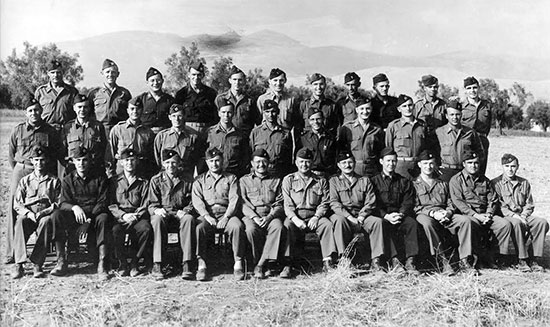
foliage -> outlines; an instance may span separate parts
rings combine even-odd
[[[254,70],[249,70],[247,77],[247,83],[245,91],[252,99],[256,99],[265,92],[269,85],[269,81],[267,77],[262,74],[262,68],[254,68]]]
[[[550,126],[550,103],[540,100],[536,101],[529,106],[526,111],[527,118],[531,121],[531,120],[537,123],[541,126],[544,131]]]
[[[447,102],[450,98],[457,97],[459,93],[459,89],[453,86],[449,86],[443,83],[439,83],[439,85],[438,96]],[[421,99],[425,97],[425,91],[423,86],[422,81],[418,80],[418,87],[419,87],[415,92],[414,96],[419,99]]]
[[[205,65],[205,76],[208,76],[208,70],[206,66],[206,60],[200,56],[200,51],[196,43],[194,41],[188,49],[184,46],[182,46],[178,53],[173,53],[165,62],[167,69],[165,88],[168,90],[175,90],[180,88],[184,85],[188,83],[188,75],[189,67],[192,63],[201,62]]]
[[[223,56],[215,60],[212,69],[212,71],[209,77],[209,81],[212,88],[213,88],[219,93],[227,91],[230,87],[229,80],[231,67],[233,66],[233,59],[230,57],[224,57]]]

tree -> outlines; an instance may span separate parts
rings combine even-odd
[[[527,117],[530,121],[533,121],[538,124],[542,127],[543,131],[547,130],[548,126],[550,126],[550,103],[540,100],[536,101],[529,106],[526,111]]]
[[[200,51],[196,43],[193,41],[188,49],[183,45],[178,53],[173,53],[168,59],[164,60],[167,67],[167,75],[165,88],[168,90],[175,90],[180,88],[184,85],[188,83],[188,76],[189,66],[193,63],[198,62],[202,62],[205,67],[205,76],[208,76],[208,70],[206,66],[206,60],[202,57],[200,57]]]
[[[32,45],[28,42],[24,42],[24,51],[20,57],[14,48],[12,54],[7,58],[5,62],[0,61],[0,72],[2,83],[7,85],[10,93],[10,101],[13,106],[20,107],[22,103],[26,102],[35,91],[37,87],[48,82],[47,67],[50,61],[56,58],[62,64],[65,81],[74,86],[83,79],[83,69],[78,63],[79,54],[69,54],[60,50],[56,44],[52,43],[41,48]]]
[[[233,59],[230,57],[224,57],[223,56],[215,60],[212,69],[209,80],[211,87],[215,89],[219,93],[227,91],[230,87],[229,80],[231,67],[233,66]]]
[[[265,92],[269,85],[269,81],[267,77],[262,75],[262,68],[254,68],[254,70],[249,70],[247,77],[247,85],[245,90],[252,99],[256,99]]]
[[[510,96],[510,103],[511,103],[520,108],[524,108],[523,107],[532,96],[532,94],[526,90],[524,86],[516,82],[514,82],[512,86],[509,90],[508,93]]]
[[[443,100],[447,101],[451,98],[453,97],[457,97],[459,93],[458,88],[451,86],[449,86],[443,83],[439,83],[439,85],[438,96],[442,98]],[[425,92],[423,86],[422,81],[419,80],[418,83],[419,88],[416,90],[414,96],[419,99],[421,99],[425,97]]]

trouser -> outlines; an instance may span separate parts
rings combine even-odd
[[[362,225],[353,223],[339,215],[333,214],[330,218],[334,225],[335,241],[339,255],[341,255],[347,246],[351,241],[355,230],[356,231],[362,231],[368,234],[371,252],[371,258],[373,259],[382,256],[384,253],[384,236],[383,221],[380,217],[370,216],[366,217]],[[338,237],[336,235],[338,230],[337,225],[339,222],[342,226],[343,242],[340,242]],[[334,219],[335,217],[339,218]]]
[[[456,169],[440,167],[440,179],[441,179],[446,182],[449,183],[450,179],[455,175],[461,171],[463,169]]]
[[[249,244],[251,245],[255,263],[264,262],[268,260],[276,261],[277,260],[284,255],[284,244],[286,244],[286,231],[281,218],[273,218],[267,225],[262,228],[257,225],[253,219],[246,217],[243,220]]]
[[[410,180],[413,180],[418,174],[417,170],[418,166],[417,166],[415,161],[406,161],[398,160],[396,165],[395,172],[404,177]]]
[[[197,226],[196,220],[192,215],[186,214],[181,219],[173,215],[168,215],[164,217],[156,215],[152,215],[150,221],[153,232],[153,263],[161,263],[163,260],[163,255],[168,243],[168,231],[170,227],[179,224],[179,238],[182,251],[182,260],[183,262],[195,259],[196,238],[195,233]]]
[[[510,242],[512,242],[512,234],[513,228],[511,223],[507,220],[502,217],[498,216],[493,216],[492,220],[489,224],[483,225],[480,224],[482,233],[491,234],[495,236],[497,241],[500,254],[505,255],[511,254],[509,252]],[[477,219],[471,216],[466,216],[473,221],[478,222]]]
[[[542,257],[543,255],[544,243],[546,235],[549,229],[549,224],[546,219],[538,217],[529,217],[526,225],[518,219],[509,216],[505,216],[504,219],[511,223],[513,228],[512,237],[515,244],[519,259],[525,259],[529,258],[527,243],[527,240],[530,235],[532,242],[533,257]]]
[[[48,248],[51,241],[51,216],[45,216],[40,219],[38,223],[26,217],[27,216],[18,215],[15,225],[13,247],[14,245],[15,263],[21,264],[27,262],[27,257],[26,244],[31,234],[36,230],[37,238],[29,260],[35,264],[41,265],[44,263]]]
[[[285,218],[284,225],[287,230],[287,239],[285,251],[285,257],[294,257],[296,253],[296,242],[298,239],[305,240],[305,235],[308,231],[316,233],[320,239],[321,251],[323,258],[332,257],[337,251],[335,241],[334,239],[333,224],[327,217],[320,217],[317,226],[314,230],[310,230],[307,226],[304,230],[300,230],[295,224],[291,222],[289,218]],[[311,218],[316,213],[312,210],[298,210],[299,218],[304,220],[307,224]]]
[[[80,231],[88,233],[88,245],[97,247],[104,245],[108,248],[111,246],[112,222],[110,215],[106,213],[101,213],[96,216],[87,215],[87,217],[91,219],[91,222],[80,225],[77,222],[73,212],[58,209],[53,212],[51,217],[53,228],[54,241],[65,243],[67,239],[66,232],[75,230],[78,228]],[[93,251],[93,248],[88,250]]]
[[[137,259],[150,256],[151,250],[151,243],[154,236],[152,227],[149,219],[140,219],[140,220],[130,225],[117,222],[114,225],[112,229],[114,244],[115,257],[119,260],[126,260],[129,256],[133,259]],[[132,255],[128,254],[124,243],[126,234],[128,234],[131,241],[131,245]]]
[[[387,258],[399,257],[402,259],[418,255],[419,248],[418,247],[418,233],[417,235],[418,223],[414,218],[408,216],[404,216],[401,223],[394,225],[384,219],[383,222],[386,237],[385,242],[386,251],[385,251]],[[402,246],[404,246],[405,254],[401,250]]]
[[[235,261],[240,261],[244,258],[245,254],[247,238],[245,230],[245,226],[241,220],[237,217],[234,216],[229,218],[228,222],[224,230],[224,233],[228,234],[232,247],[233,255]],[[214,240],[214,234],[216,230],[216,226],[212,226],[204,217],[198,217],[198,224],[196,228],[196,242],[197,240],[196,253],[197,257],[204,259],[206,261],[209,259],[207,250],[209,244],[212,244]],[[219,220],[220,216],[214,218]]]
[[[10,190],[9,201],[7,211],[7,222],[6,245],[6,257],[14,257],[14,230],[15,222],[17,218],[17,214],[13,208],[14,198],[17,187],[20,180],[25,176],[29,174],[33,171],[33,166],[18,163],[14,166],[10,182]]]
[[[487,136],[482,134],[479,134],[480,140],[484,151],[483,153],[483,157],[480,164],[480,173],[484,175],[485,175],[486,170],[488,162],[489,147],[490,143]]]

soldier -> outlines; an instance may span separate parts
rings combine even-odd
[[[228,101],[218,109],[220,120],[218,124],[209,128],[207,134],[207,138],[206,142],[208,148],[216,148],[223,152],[223,171],[236,175],[239,178],[249,172],[249,163],[251,151],[249,145],[248,135],[244,132],[233,125],[232,121],[235,111],[234,104]]]
[[[151,258],[151,243],[153,239],[153,232],[147,208],[149,181],[137,175],[138,153],[130,147],[120,152],[119,160],[123,168],[123,172],[117,176],[115,181],[111,185],[111,189],[110,196],[113,201],[108,207],[115,221],[112,231],[113,233],[115,256],[119,261],[119,269],[122,273],[122,276],[128,276],[135,277],[141,273],[138,269],[138,263],[140,258],[144,258],[147,264]],[[124,247],[125,234],[129,235],[131,242],[130,252]],[[129,267],[128,263],[128,258],[132,259]]]
[[[158,166],[162,166],[161,154],[166,149],[170,149],[176,151],[181,159],[182,169],[181,173],[188,179],[192,179],[195,172],[195,168],[199,169],[201,165],[200,159],[204,141],[200,134],[190,127],[186,126],[185,115],[185,107],[179,104],[173,104],[170,108],[169,113],[169,117],[172,127],[159,132],[155,138],[154,143],[154,155]]]
[[[476,131],[479,135],[484,151],[482,155],[481,168],[481,173],[485,174],[487,165],[488,151],[490,143],[488,139],[488,135],[491,127],[492,117],[492,104],[490,101],[480,98],[479,93],[479,82],[474,76],[464,79],[464,85],[466,98],[462,103],[463,110],[462,113],[462,124]]]
[[[358,116],[355,121],[345,123],[339,130],[338,139],[340,149],[346,149],[352,152],[356,161],[355,172],[362,176],[374,176],[379,170],[379,164],[377,161],[378,155],[384,146],[384,133],[381,127],[371,121],[372,113],[372,105],[369,98],[358,100],[356,110]]]
[[[447,104],[446,112],[447,124],[436,129],[436,134],[439,144],[438,150],[441,161],[440,171],[442,180],[449,182],[452,176],[460,172],[463,168],[462,162],[463,162],[462,154],[468,151],[473,151],[478,153],[482,153],[483,149],[477,132],[468,127],[462,125],[461,121],[462,113],[462,106],[460,102],[453,100]]]
[[[359,89],[361,85],[360,77],[354,72],[347,72],[344,77],[344,83],[347,89],[348,89],[348,93],[337,101],[337,109],[339,116],[339,124],[341,125],[347,122],[356,120],[357,114],[355,108],[357,107],[356,102],[359,98],[364,97],[364,96],[360,94]]]
[[[397,98],[389,95],[389,91],[390,85],[388,77],[384,73],[379,73],[373,77],[373,90],[375,91],[375,95],[372,100],[372,121],[381,126],[385,130],[390,122],[400,117],[399,113],[397,109]]]
[[[175,104],[184,105],[185,110],[184,114],[187,120],[186,125],[191,128],[200,133],[204,132],[208,127],[216,124],[219,120],[216,109],[215,100],[217,93],[215,90],[203,84],[202,81],[205,75],[205,68],[202,62],[198,61],[190,64],[188,71],[188,84],[179,90],[175,96]]]
[[[317,175],[322,177],[326,177],[336,173],[336,167],[335,163],[337,144],[335,136],[327,131],[324,124],[324,114],[319,108],[311,107],[308,110],[308,122],[310,126],[310,130],[303,131],[301,136],[297,144],[297,148],[308,148],[313,150],[313,158],[311,167],[311,171]]]
[[[282,178],[291,171],[293,141],[290,130],[283,127],[278,123],[279,108],[276,101],[267,99],[263,105],[263,123],[253,129],[250,135],[250,145],[251,151],[255,151],[259,149],[264,149],[269,155],[268,173],[272,176]]]
[[[452,203],[448,184],[437,176],[437,162],[435,154],[430,150],[423,150],[418,157],[418,166],[420,170],[420,174],[413,182],[416,191],[415,210],[417,222],[422,226],[428,240],[431,255],[435,257],[443,274],[450,275],[455,273],[449,262],[451,252],[448,233],[458,236],[459,245],[458,249],[460,269],[464,272],[478,273],[471,265],[474,253],[478,248],[477,244],[480,236],[480,224],[464,215],[455,214],[456,210]]]
[[[403,273],[405,269],[410,275],[420,275],[415,266],[414,260],[418,253],[417,226],[413,211],[414,205],[414,188],[410,180],[406,179],[394,171],[397,163],[397,154],[392,148],[384,148],[380,154],[380,163],[382,166],[382,172],[371,178],[376,196],[377,202],[375,216],[383,218],[387,244],[387,251],[386,256],[392,260],[390,262],[393,270],[398,273]],[[398,243],[404,243],[405,253],[402,253]],[[402,262],[403,256],[406,260],[405,267],[403,268]]]
[[[275,262],[284,255],[284,245],[286,245],[286,231],[283,225],[284,216],[283,201],[281,190],[281,178],[272,176],[268,171],[268,167],[270,159],[268,153],[265,149],[259,148],[253,152],[251,165],[254,171],[242,177],[239,182],[241,195],[243,202],[242,206],[243,218],[243,222],[246,227],[247,236],[249,243],[252,247],[252,251],[255,261],[254,277],[260,279],[265,278],[267,268],[267,275],[271,275],[270,263]],[[265,242],[262,246],[258,240],[262,240],[262,236],[265,236]]]
[[[164,81],[162,73],[155,68],[151,67],[146,71],[146,79],[148,91],[143,93],[138,96],[143,104],[143,113],[141,116],[142,125],[151,128],[155,134],[162,130],[170,127],[170,122],[168,118],[169,114],[169,109],[174,102],[174,98],[163,90],[163,85]]]
[[[164,149],[161,154],[163,170],[153,177],[150,182],[148,202],[149,202],[148,208],[154,235],[153,242],[153,267],[152,276],[156,279],[163,279],[165,276],[162,270],[162,263],[164,251],[166,250],[169,226],[176,224],[179,228],[179,239],[182,252],[182,279],[193,279],[193,273],[190,265],[195,258],[195,236],[196,222],[193,216],[193,207],[191,201],[191,196],[192,182],[186,179],[181,172],[181,160],[179,154],[174,150]]]
[[[232,103],[235,109],[235,113],[232,122],[235,127],[242,130],[247,135],[249,135],[253,128],[261,123],[261,116],[255,103],[251,97],[244,92],[246,83],[246,76],[243,71],[233,65],[229,73],[229,78],[230,90],[220,94],[216,98],[216,105],[218,109],[223,106],[228,102]]]
[[[511,223],[502,217],[495,215],[498,203],[498,196],[489,179],[480,173],[480,156],[475,152],[471,151],[467,151],[462,155],[463,165],[464,169],[452,177],[449,183],[449,187],[452,201],[454,205],[462,215],[466,215],[470,219],[481,225],[485,231],[489,231],[496,236],[499,246],[499,251],[502,256],[509,255],[509,247],[512,240],[512,234],[513,228]],[[502,263],[506,258],[502,257]]]
[[[278,118],[278,121],[281,126],[289,130],[292,130],[302,118],[299,110],[299,106],[295,98],[290,95],[285,89],[286,77],[286,73],[278,68],[274,68],[270,71],[269,78],[269,89],[263,94],[258,97],[257,106],[262,113],[265,109],[264,105],[266,100],[272,100],[276,102],[280,111]],[[272,159],[274,158],[270,155]]]
[[[196,277],[198,281],[207,281],[207,255],[206,250],[208,243],[212,242],[215,230],[222,230],[228,234],[232,247],[234,259],[234,278],[242,281],[245,277],[243,266],[247,236],[244,224],[238,216],[240,201],[239,188],[236,176],[223,170],[224,155],[218,148],[209,148],[205,154],[208,171],[198,176],[193,183],[192,196],[192,203],[198,214],[197,241],[198,270]],[[256,232],[249,231],[249,234],[256,234]],[[254,227],[249,224],[247,227]]]
[[[22,178],[19,182],[14,201],[14,208],[17,213],[17,220],[15,224],[14,237],[15,269],[11,277],[15,279],[23,277],[24,271],[23,265],[27,260],[26,244],[31,234],[36,231],[37,238],[30,259],[33,264],[33,277],[39,278],[44,276],[42,266],[45,260],[48,248],[51,241],[51,214],[55,208],[59,205],[59,199],[61,186],[60,181],[46,170],[48,156],[45,148],[39,147],[34,147],[31,159],[34,169],[32,173]]]
[[[438,97],[439,83],[437,78],[432,75],[423,75],[421,79],[422,88],[425,94],[424,97],[417,101],[414,106],[414,116],[418,119],[424,121],[426,124],[426,140],[427,148],[432,149],[437,146],[438,142],[435,130],[447,123],[446,114],[446,104],[444,100]]]
[[[383,222],[382,218],[373,215],[376,208],[376,197],[374,191],[373,186],[368,177],[361,176],[354,172],[355,164],[355,159],[353,155],[350,151],[345,150],[340,152],[337,158],[337,163],[341,173],[333,176],[329,179],[331,208],[334,213],[330,218],[334,226],[334,231],[335,235],[343,235],[343,238],[336,241],[336,246],[340,255],[344,254],[344,251],[352,239],[354,231],[364,231],[369,235],[371,254],[371,272],[377,272],[382,271],[381,262],[381,258],[384,253],[384,237]]]
[[[395,171],[402,176],[411,180],[418,175],[417,167],[415,164],[417,155],[426,147],[426,125],[424,121],[416,119],[413,114],[413,101],[411,97],[402,94],[398,97],[397,108],[401,114],[401,118],[390,122],[386,130],[385,137],[385,146],[394,149],[398,156],[397,165]]]
[[[32,98],[26,106],[26,121],[17,125],[14,129],[10,137],[8,155],[8,162],[13,170],[10,182],[10,194],[8,206],[7,223],[7,235],[5,260],[6,264],[14,262],[13,246],[14,226],[15,220],[17,216],[13,208],[13,201],[17,186],[22,177],[30,173],[34,170],[31,160],[32,149],[36,146],[44,147],[52,159],[47,166],[47,171],[53,174],[56,172],[55,164],[55,160],[59,160],[60,163],[65,164],[62,153],[62,146],[58,132],[41,118],[42,108],[36,99]]]
[[[97,268],[97,273],[100,280],[108,280],[108,248],[110,244],[110,233],[112,229],[112,223],[108,208],[108,182],[104,174],[95,173],[91,168],[92,160],[87,148],[77,147],[69,155],[75,167],[74,171],[65,176],[62,181],[61,190],[60,208],[54,211],[52,215],[54,230],[54,237],[57,253],[57,265],[50,273],[55,276],[62,276],[66,274],[67,266],[65,251],[66,231],[72,231],[78,226],[80,231],[88,233],[88,247],[97,247],[99,251],[99,260]]]
[[[302,130],[306,131],[311,130],[308,117],[310,110],[316,108],[323,112],[324,122],[327,132],[335,136],[339,125],[339,118],[335,102],[331,99],[325,96],[326,85],[326,78],[322,75],[318,73],[313,73],[309,79],[310,87],[312,94],[310,98],[303,100],[300,104],[301,120],[302,120],[301,124]]]
[[[500,204],[500,210],[504,218],[512,224],[519,260],[518,268],[522,271],[527,271],[544,272],[544,268],[541,266],[544,246],[545,237],[549,229],[549,225],[546,219],[539,217],[533,217],[534,205],[532,196],[530,183],[525,179],[516,175],[519,168],[519,161],[516,156],[509,154],[504,154],[501,160],[503,170],[503,174],[492,180],[492,183],[498,196]],[[528,264],[529,256],[527,242],[527,236],[531,236],[533,256],[530,261],[531,267]]]
[[[295,163],[298,171],[284,177],[282,184],[282,190],[284,201],[284,209],[286,217],[284,224],[288,233],[285,254],[285,265],[280,274],[281,278],[291,278],[291,263],[296,251],[296,243],[299,237],[303,241],[306,232],[310,231],[316,233],[320,239],[323,262],[323,268],[326,272],[331,266],[333,257],[337,252],[332,222],[326,216],[329,209],[330,198],[329,197],[329,189],[327,181],[311,172],[311,168],[313,157],[313,152],[311,149],[303,148],[297,152]]]
[[[77,89],[71,85],[65,83],[63,79],[63,68],[61,62],[55,58],[47,64],[47,74],[49,79],[48,83],[41,86],[36,89],[34,97],[39,102],[43,109],[42,119],[51,125],[59,131],[67,121],[75,118],[75,113],[73,110],[73,99],[78,93]]]
[[[137,164],[138,174],[148,179],[158,171],[158,166],[154,157],[153,150],[155,135],[151,128],[144,125],[142,120],[143,114],[143,106],[142,97],[133,97],[129,102],[127,110],[128,115],[128,119],[117,123],[111,130],[109,137],[110,148],[112,161],[110,165],[112,175],[116,169],[116,175],[121,174],[124,168],[119,164],[118,166],[116,159],[120,159],[121,152],[127,149],[134,150],[138,158]]]

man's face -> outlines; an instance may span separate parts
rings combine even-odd
[[[280,74],[282,75],[273,78],[269,80],[269,87],[274,91],[278,93],[283,91],[286,82],[286,78],[284,74]]]
[[[479,94],[479,86],[478,84],[474,84],[466,87],[465,90],[466,96],[471,99],[477,99]]]
[[[193,68],[190,68],[188,74],[189,83],[196,87],[200,85],[204,76],[201,72]]]
[[[278,115],[278,111],[276,109],[272,108],[270,109],[264,110],[263,114],[264,120],[268,122],[273,123],[277,122]]]
[[[183,127],[185,123],[184,115],[182,111],[181,110],[174,113],[170,114],[169,115],[169,120],[170,120],[173,127],[178,128]]]
[[[326,83],[324,79],[321,79],[311,83],[311,89],[314,95],[318,97],[322,96],[323,95],[326,88]]]
[[[85,174],[87,172],[90,165],[90,160],[88,156],[83,156],[85,157],[73,158],[72,161],[73,163],[77,172],[81,174]]]
[[[115,84],[119,74],[118,68],[114,66],[110,66],[112,67],[108,67],[102,70],[102,75],[104,79],[107,84]]]
[[[449,108],[449,106],[446,110],[447,112],[446,117],[449,122],[452,126],[459,126],[461,122],[462,112],[463,111],[452,108]]]
[[[239,93],[243,91],[246,81],[246,77],[241,73],[230,75],[229,82],[231,86],[231,89],[233,93]]]
[[[310,116],[309,119],[309,123],[313,131],[318,131],[322,130],[323,126],[323,117],[320,113],[316,113],[316,114]]]
[[[403,117],[411,117],[413,114],[414,105],[412,101],[413,100],[409,100],[402,104],[398,107],[398,111],[402,114]]]
[[[210,171],[214,173],[220,173],[222,170],[222,157],[220,156],[216,156],[216,157],[209,159],[206,160],[207,165],[209,170]]]
[[[519,167],[519,162],[518,164],[517,160],[513,160],[515,161],[505,164],[502,165],[504,175],[509,178],[514,178],[516,175],[517,171]]]
[[[382,166],[384,172],[388,174],[394,172],[397,164],[397,156],[395,155],[387,155],[380,159],[380,163]]]
[[[135,172],[137,165],[137,157],[127,157],[129,158],[121,159],[121,165],[125,172],[130,173],[131,173]]]
[[[367,120],[369,119],[372,112],[372,107],[370,102],[357,107],[355,108],[356,112],[359,118],[363,120]]]
[[[427,86],[424,86],[424,89],[427,95],[431,97],[436,97],[438,93],[439,85],[438,83]]]
[[[38,123],[42,120],[41,115],[43,110],[41,106],[37,105],[29,106],[26,110],[26,116],[29,122],[30,123],[34,125],[34,124]]]
[[[267,170],[268,166],[269,163],[267,158],[262,157],[254,156],[252,161],[251,162],[252,168],[253,168],[255,172],[260,173],[258,174],[263,175],[267,174]]]
[[[157,74],[148,78],[147,83],[148,87],[151,92],[157,92],[162,90],[163,83],[164,81],[161,75]]]
[[[225,124],[229,124],[231,122],[234,115],[234,111],[233,106],[224,106],[219,109],[218,112],[220,119],[221,122]]]
[[[91,110],[91,108],[87,100],[83,102],[80,102],[73,105],[73,108],[75,112],[78,119],[83,120],[87,119],[89,114]]]
[[[54,84],[59,84],[63,82],[63,75],[61,69],[55,69],[47,72],[48,77],[50,82]]]
[[[375,84],[373,87],[374,90],[378,95],[383,97],[388,96],[390,85],[389,81],[383,81]]]
[[[480,168],[480,163],[479,158],[473,158],[475,159],[465,160],[463,163],[463,165],[467,172],[468,173],[471,175],[475,175],[479,172]]]
[[[337,163],[339,169],[345,174],[352,174],[355,168],[355,160],[352,158],[348,158],[343,160],[342,160]]]
[[[311,170],[311,166],[312,160],[308,159],[305,159],[297,157],[295,161],[295,164],[298,169],[299,172],[303,173],[307,173]]]
[[[348,90],[349,94],[353,95],[357,94],[359,88],[361,84],[358,80],[353,80],[351,81],[345,84],[345,85]]]
[[[175,175],[177,172],[179,168],[180,162],[180,160],[178,156],[174,156],[174,157],[167,159],[162,162],[162,165],[165,171],[170,175]]]
[[[141,106],[137,106],[130,103],[129,102],[127,109],[128,117],[129,115],[130,120],[135,121],[139,120],[143,111],[143,109]]]
[[[32,159],[31,157],[31,162],[34,168],[34,170],[41,173],[45,171],[47,162],[47,159],[44,157],[33,157]]]
[[[438,167],[435,158],[418,162],[418,165],[422,174],[426,176],[431,176]]]

